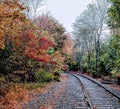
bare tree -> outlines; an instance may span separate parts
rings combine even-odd
[[[27,18],[34,19],[38,16],[39,16],[42,9],[42,5],[43,7],[45,2],[44,0],[19,0],[19,2],[24,3],[25,6],[28,7],[28,11],[25,12],[25,14],[29,17]]]

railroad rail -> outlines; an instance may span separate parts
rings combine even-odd
[[[86,98],[86,100],[90,108],[91,109],[120,109],[120,96],[114,93],[103,85],[97,81],[89,77],[79,74],[69,73],[78,79],[79,80],[82,87],[85,92],[84,94]]]
[[[82,82],[79,77],[78,77],[74,74],[70,74],[77,78],[80,83],[80,84],[82,87],[83,92],[85,97],[85,99],[88,105],[89,109],[94,109],[94,107],[93,107],[88,95],[86,88],[85,88],[83,83]]]
[[[86,78],[95,83],[107,91],[118,99],[120,100],[120,91],[119,93],[119,94],[118,94],[113,91],[112,92],[110,88],[109,90],[106,86],[99,82],[94,79],[91,78],[81,74],[76,74]]]

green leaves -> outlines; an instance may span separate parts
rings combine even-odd
[[[120,1],[118,0],[110,0],[111,4],[110,8],[108,10],[108,23],[111,28],[114,29],[120,28]]]
[[[54,53],[54,51],[55,53],[54,48],[49,47],[48,51],[48,55],[49,53],[50,55]]]

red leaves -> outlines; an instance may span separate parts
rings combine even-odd
[[[18,32],[20,33],[19,36],[15,37],[14,38],[14,42],[16,45],[17,46],[21,49],[20,52],[22,51],[23,55],[28,57],[34,59],[38,61],[47,62],[51,62],[52,60],[51,61],[51,57],[52,56],[48,55],[48,48],[50,47],[54,47],[54,45],[53,40],[52,42],[49,38],[45,37],[39,37],[41,38],[37,37],[37,35],[32,30],[28,30],[28,32],[24,33],[25,34]]]
[[[45,49],[46,50],[50,47],[54,47],[54,43],[48,39],[44,37],[43,37],[39,39],[39,45],[41,49]]]

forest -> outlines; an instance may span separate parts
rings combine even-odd
[[[2,109],[11,109],[10,106],[19,108],[18,101],[22,99],[23,100],[27,100],[26,93],[27,90],[32,90],[43,86],[48,83],[52,81],[59,81],[60,73],[64,71],[72,70],[90,74],[94,77],[102,77],[107,76],[118,79],[118,84],[120,84],[120,13],[120,0],[95,0],[95,2],[89,4],[80,16],[78,16],[73,24],[73,30],[72,35],[69,33],[67,33],[64,27],[58,20],[48,13],[43,13],[39,15],[37,14],[41,11],[40,9],[44,4],[44,0],[0,0],[0,105],[2,105]]]
[[[120,13],[119,15],[120,9],[120,1],[118,0],[109,0],[109,2],[106,0],[100,0],[102,1],[96,0],[96,2],[88,5],[87,9],[79,16],[76,19],[76,20],[73,25],[73,29],[74,29],[73,33],[75,38],[74,43],[75,51],[74,56],[75,62],[70,64],[72,69],[76,69],[77,68],[81,71],[90,73],[95,77],[107,76],[108,75],[112,78],[118,78],[119,81],[120,75],[120,50],[119,46],[120,38]],[[117,82],[120,84],[120,81]]]

